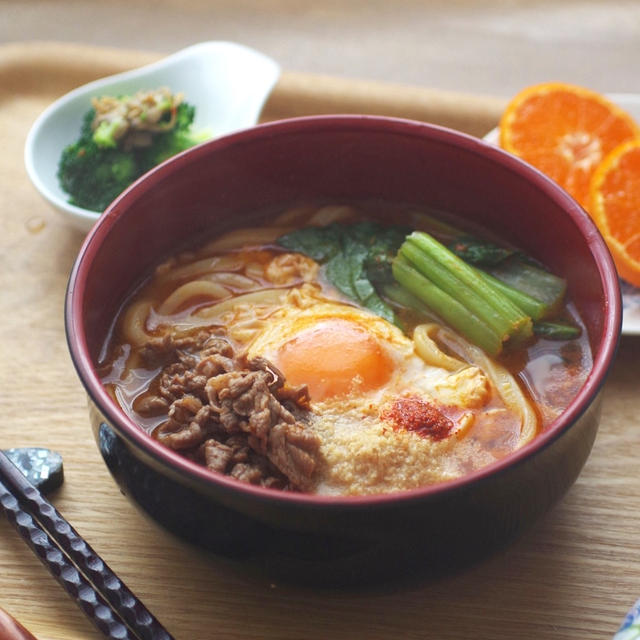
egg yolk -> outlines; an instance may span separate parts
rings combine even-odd
[[[317,322],[312,326],[302,330],[291,340],[282,345],[278,352],[277,365],[282,371],[289,383],[293,385],[307,384],[311,400],[322,400],[330,397],[344,395],[356,389],[366,391],[381,387],[390,377],[393,366],[391,359],[373,335],[357,323],[343,319],[334,318]]]

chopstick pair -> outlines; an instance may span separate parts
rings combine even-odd
[[[0,450],[0,505],[16,530],[53,576],[94,624],[106,637],[116,640],[175,640],[88,544],[61,515],[24,476],[4,453]]]

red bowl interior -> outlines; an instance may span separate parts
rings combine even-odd
[[[71,275],[67,297],[66,322],[71,355],[86,390],[123,437],[174,471],[203,485],[215,484],[237,492],[247,492],[264,499],[320,504],[327,501],[352,506],[419,497],[496,472],[549,444],[585,410],[597,393],[612,362],[620,332],[621,308],[617,275],[607,248],[594,225],[575,201],[549,179],[525,163],[480,140],[443,128],[404,120],[362,116],[318,116],[266,124],[204,144],[164,163],[141,179],[112,204],[85,240]],[[105,393],[94,368],[115,315],[127,294],[144,279],[154,265],[184,244],[245,223],[267,207],[285,206],[298,200],[348,201],[376,199],[424,205],[453,212],[493,230],[542,261],[569,281],[569,294],[585,320],[594,357],[594,368],[583,388],[562,416],[528,446],[474,474],[446,484],[391,495],[354,498],[333,498],[283,493],[242,484],[229,478],[215,476],[157,443],[126,417]]]

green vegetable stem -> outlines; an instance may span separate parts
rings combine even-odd
[[[426,304],[431,310],[461,334],[493,356],[499,355],[505,345],[520,344],[535,334],[549,339],[566,340],[580,336],[580,329],[567,323],[548,321],[560,308],[566,289],[566,283],[563,279],[535,266],[515,252],[509,252],[488,272],[468,263],[433,237],[423,231],[417,231],[406,237],[393,264],[393,274],[397,282]],[[490,247],[491,257],[498,254]]]
[[[489,325],[468,310],[462,302],[455,297],[444,291],[413,267],[402,253],[393,261],[392,270],[394,276],[398,282],[415,296],[423,302],[453,328],[491,355],[498,355],[502,349],[502,339]]]
[[[532,322],[530,317],[514,304],[511,300],[485,279],[477,269],[465,262],[431,236],[423,232],[413,232],[401,247],[400,252],[420,273],[464,305],[468,312],[474,314],[495,331],[503,342],[512,339],[522,341],[532,335]]]

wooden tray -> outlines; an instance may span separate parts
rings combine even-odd
[[[172,537],[139,514],[118,491],[95,447],[89,428],[85,395],[68,357],[63,326],[63,304],[68,274],[84,236],[63,223],[43,202],[28,180],[21,161],[25,137],[33,120],[52,100],[86,81],[156,60],[157,54],[48,43],[29,43],[0,47],[0,127],[3,143],[0,158],[0,400],[0,447],[47,445],[65,457],[66,484],[52,498],[54,503],[179,640],[275,638],[291,639],[486,638],[609,638],[640,591],[640,480],[637,476],[639,340],[625,338],[607,386],[600,433],[586,469],[564,500],[520,541],[505,552],[465,572],[431,583],[402,587],[391,585],[356,591],[322,591],[277,584],[226,559],[204,554]],[[494,126],[504,103],[496,98],[285,72],[265,107],[263,119],[326,112],[381,113],[427,120],[479,135]],[[4,520],[0,519],[0,604],[41,640],[97,639],[101,638]]]

